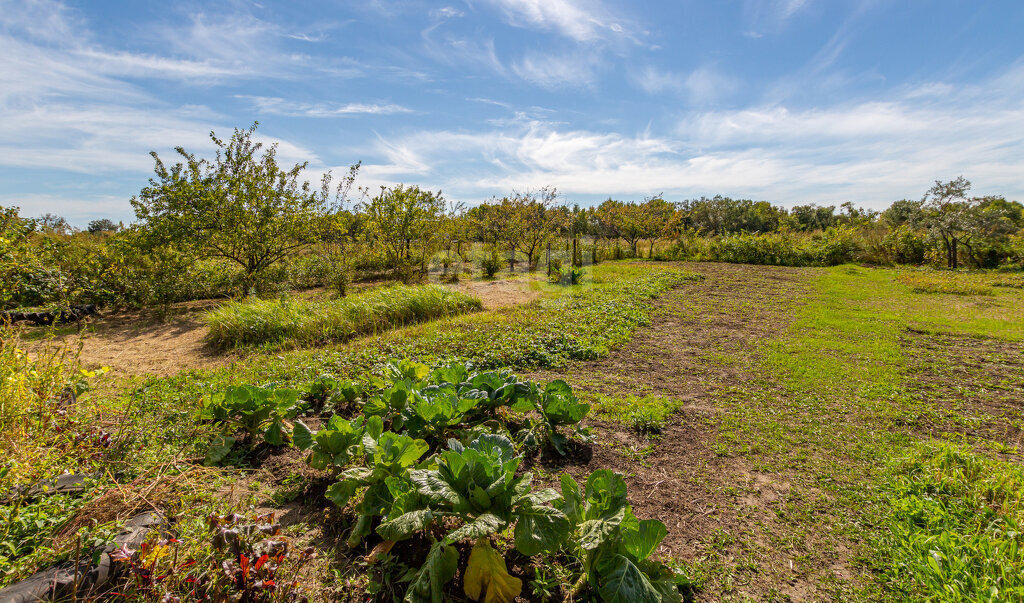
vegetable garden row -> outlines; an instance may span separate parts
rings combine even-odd
[[[373,381],[366,388],[327,377],[317,380],[305,391],[274,387],[234,386],[213,397],[202,410],[203,417],[224,427],[211,443],[206,462],[220,464],[261,444],[293,446],[306,452],[305,461],[313,468],[328,472],[334,482],[325,493],[332,502],[355,516],[347,536],[348,547],[372,549],[371,560],[407,547],[413,556],[418,548],[430,547],[421,566],[408,576],[405,601],[442,601],[460,573],[463,593],[473,601],[512,601],[522,590],[522,580],[510,574],[503,555],[492,542],[511,529],[510,548],[541,563],[545,557],[576,568],[579,575],[569,590],[572,596],[587,592],[606,602],[681,601],[678,589],[686,581],[652,556],[667,532],[662,521],[636,518],[628,504],[623,477],[609,470],[593,471],[582,485],[565,473],[560,479],[560,491],[535,485],[533,474],[522,469],[524,457],[540,448],[563,455],[590,438],[579,425],[590,409],[560,379],[544,385],[521,380],[509,372],[474,372],[470,365],[456,364],[434,370],[413,361],[390,362],[386,378]],[[326,409],[337,410],[319,430],[308,427],[301,416],[322,413]],[[222,542],[230,539],[232,526],[220,526]],[[473,543],[464,565],[459,551]],[[250,557],[239,548],[237,563]]]

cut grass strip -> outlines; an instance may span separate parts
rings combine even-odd
[[[379,333],[393,328],[480,310],[483,306],[479,299],[439,285],[409,286],[398,285],[378,289],[362,294],[329,301],[270,300],[252,299],[230,302],[208,313],[204,319],[209,327],[208,341],[221,349],[250,345],[271,344],[305,345],[346,341],[360,335]]]

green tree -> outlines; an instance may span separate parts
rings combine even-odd
[[[947,258],[947,266],[952,269],[958,268],[958,245],[972,236],[973,218],[972,213],[978,201],[966,197],[972,184],[961,175],[954,180],[944,183],[937,180],[932,188],[928,190],[922,201],[922,207],[925,213],[925,224],[929,231],[942,240]]]
[[[87,227],[87,231],[90,233],[95,234],[107,232],[115,232],[119,229],[119,225],[113,222],[112,220],[104,218],[90,221]]]
[[[513,225],[509,232],[513,249],[526,255],[529,270],[535,270],[544,244],[553,237],[565,223],[565,213],[557,210],[557,189],[546,187],[536,192],[517,193],[509,201],[508,208],[512,213]]]
[[[214,160],[200,159],[180,146],[175,149],[184,161],[168,168],[154,151],[156,177],[131,201],[137,218],[144,223],[148,232],[159,239],[194,249],[200,256],[224,258],[238,264],[242,271],[244,287],[248,289],[254,286],[263,272],[288,255],[316,241],[318,236],[317,226],[327,209],[330,177],[325,177],[320,191],[311,190],[310,183],[301,177],[308,164],[304,162],[286,170],[278,165],[275,145],[265,148],[253,139],[258,122],[247,130],[235,129],[230,141],[221,140],[212,131],[210,136],[217,149]]]
[[[441,238],[441,225],[445,215],[445,203],[440,191],[434,193],[412,186],[401,185],[391,188],[381,186],[381,193],[362,205],[361,209],[365,212],[372,238],[384,248],[390,265],[404,279],[408,279],[416,272],[425,273],[427,263],[438,248]]]

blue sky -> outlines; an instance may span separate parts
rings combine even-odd
[[[919,198],[934,180],[968,176],[978,193],[1024,198],[1024,6],[1020,0],[708,0],[702,1],[522,0],[242,2],[56,1],[0,0],[0,205],[20,205],[27,215],[56,212],[79,224],[96,217],[131,220],[129,200],[152,175],[151,149],[169,159],[176,144],[202,154],[210,151],[209,131],[224,135],[259,120],[259,131],[287,162],[310,161],[310,177],[363,160],[359,185],[419,184],[470,204],[514,191],[555,185],[567,202],[594,203],[606,198],[637,199],[662,192],[670,200],[717,194],[768,200],[780,204],[853,202],[878,209],[899,198]]]

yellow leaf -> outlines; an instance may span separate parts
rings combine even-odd
[[[482,537],[476,542],[471,553],[464,576],[464,592],[470,598],[477,601],[481,600],[485,603],[510,603],[521,593],[522,583],[520,579],[513,577],[508,574],[504,559],[490,545],[488,538]]]
[[[156,544],[152,546],[149,551],[144,554],[142,558],[143,565],[147,565],[154,563],[160,559],[169,555],[170,553],[169,546]]]
[[[396,542],[392,540],[385,540],[375,546],[374,548],[366,558],[368,563],[375,563],[381,555],[387,554],[392,549]]]

